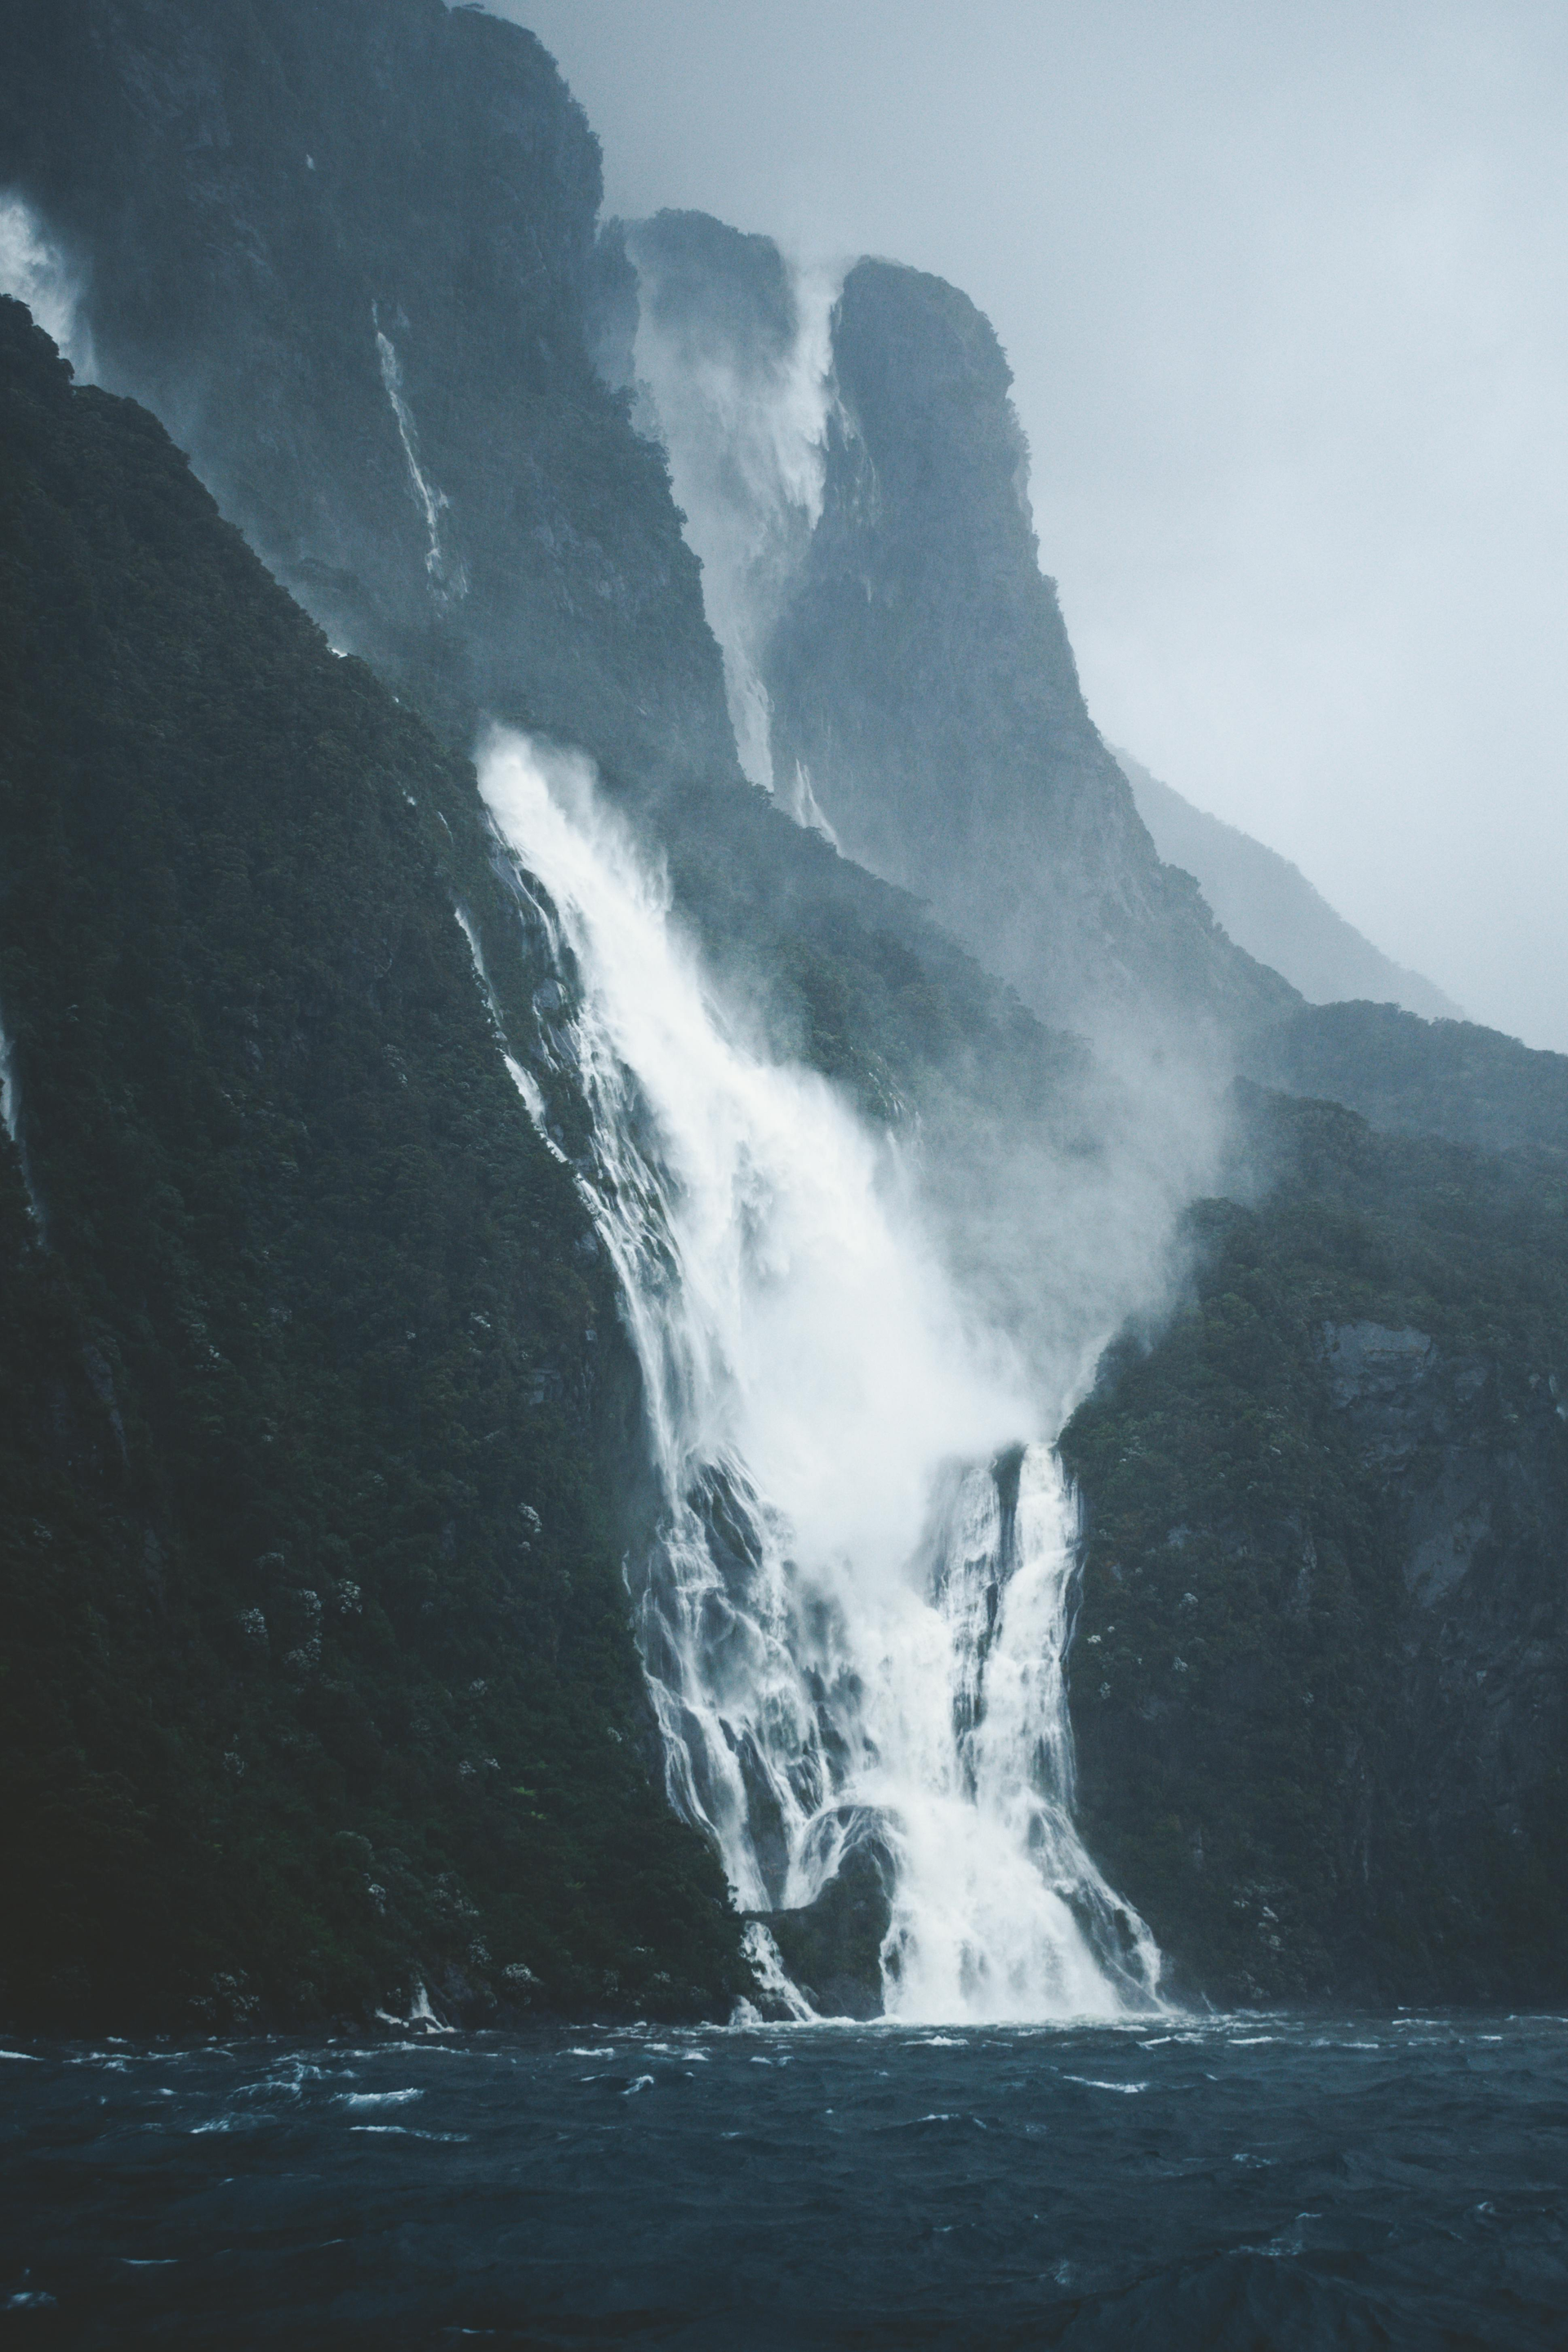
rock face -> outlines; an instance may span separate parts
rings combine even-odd
[[[1482,1346],[1460,1352],[1417,1330],[1362,1322],[1325,1328],[1325,1363],[1334,1408],[1344,1419],[1361,1471],[1388,1508],[1402,1591],[1399,1706],[1405,1751],[1396,1802],[1421,1828],[1433,1874],[1449,1872],[1456,1848],[1483,1887],[1495,1878],[1542,1876],[1562,1860],[1561,1799],[1568,1717],[1568,1382],[1547,1364],[1500,1367]],[[1456,1889],[1447,1898],[1461,1933],[1484,1936],[1487,1923]]]
[[[584,343],[584,308],[601,187],[598,143],[538,40],[514,25],[437,0],[0,0],[0,185],[22,196],[75,274],[100,381],[153,408],[264,557],[340,646],[373,659],[465,747],[478,709],[576,740],[616,773],[653,783],[687,771],[737,775],[719,656],[703,618],[698,566],[682,541],[662,461],[595,372]]]
[[[1083,1606],[1070,1662],[1085,1827],[1111,1879],[1145,1912],[1186,1983],[1224,2000],[1354,1991],[1388,2000],[1552,1998],[1568,1918],[1568,1838],[1562,1801],[1568,1734],[1568,1200],[1559,1155],[1493,1160],[1438,1143],[1381,1139],[1332,1106],[1254,1098],[1246,1114],[1267,1182],[1255,1208],[1215,1202],[1196,1213],[1189,1302],[1151,1349],[1116,1349],[1065,1439],[1089,1512]]]
[[[1344,1000],[1391,1002],[1426,1018],[1462,1018],[1460,1008],[1424,977],[1393,962],[1334,910],[1292,863],[1241,831],[1194,806],[1123,751],[1115,754],[1132,788],[1137,805],[1163,861],[1194,875],[1216,919],[1239,947],[1285,977],[1312,1005]]]
[[[880,1950],[890,1923],[891,1909],[882,1866],[874,1853],[862,1847],[852,1852],[816,1903],[800,1910],[770,1912],[764,1918],[792,1979],[821,2017],[870,2019],[884,2012]]]
[[[802,768],[846,852],[928,898],[941,918],[1047,1019],[1099,1029],[1164,1012],[1175,1026],[1206,1023],[1225,1029],[1289,1007],[1294,993],[1220,933],[1190,877],[1161,865],[1123,774],[1087,713],[1053,583],[1041,575],[1027,494],[1028,453],[1009,396],[1010,373],[991,325],[965,297],[936,278],[879,261],[861,261],[848,274],[832,322],[836,404],[830,418],[823,509],[795,593],[768,647],[764,674],[773,707],[773,766],[782,776]]]

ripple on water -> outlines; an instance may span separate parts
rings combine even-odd
[[[774,2036],[606,2034],[601,2042],[454,2036],[447,2044],[114,2048],[11,2045],[37,2062],[9,2071],[0,2179],[8,2242],[27,2254],[0,2270],[6,2330],[122,2352],[272,2352],[284,2345],[362,2352],[465,2339],[612,2346],[622,2352],[810,2352],[858,2342],[868,2352],[972,2352],[975,2345],[1156,2346],[1159,2352],[1204,2352],[1230,2342],[1286,2347],[1471,2344],[1489,2352],[1562,2352],[1568,2328],[1561,2212],[1568,2206],[1568,2042],[1561,2021],[1269,2017],[1123,2030],[841,2031]],[[576,2057],[592,2101],[556,2061]]]

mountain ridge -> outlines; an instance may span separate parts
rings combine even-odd
[[[1433,983],[1387,957],[1335,910],[1295,865],[1236,826],[1196,808],[1130,754],[1118,749],[1114,754],[1132,787],[1137,804],[1163,860],[1192,872],[1221,926],[1250,953],[1284,975],[1311,1004],[1347,1000],[1390,1001],[1426,1019],[1465,1019],[1460,1008]]]

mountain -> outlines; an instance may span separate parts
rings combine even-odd
[[[339,646],[374,660],[464,749],[479,709],[579,741],[610,770],[655,783],[677,773],[737,774],[717,654],[660,462],[594,372],[582,331],[601,185],[598,143],[548,56],[530,33],[447,0],[219,0],[199,7],[144,0],[3,0],[0,181],[33,210],[79,289],[100,383],[140,399],[163,419],[228,514]]]
[[[1010,373],[992,327],[966,298],[939,279],[881,261],[858,261],[838,289],[817,365],[831,375],[812,417],[809,350],[823,289],[791,282],[775,247],[693,214],[667,214],[616,234],[636,271],[655,347],[649,423],[663,433],[711,572],[721,571],[718,627],[730,663],[732,709],[750,690],[767,717],[766,767],[782,797],[826,825],[847,855],[928,899],[939,918],[1049,1023],[1094,1030],[1144,1021],[1223,1030],[1287,1010],[1294,992],[1223,937],[1190,879],[1161,865],[1122,773],[1088,717],[1053,583],[1041,573],[1027,497],[1027,452],[1009,395]],[[630,382],[648,362],[623,305],[617,332],[600,344],[613,381]],[[792,464],[777,455],[804,407],[826,442],[817,480],[798,446]],[[745,534],[750,567],[722,561],[726,541]],[[760,411],[772,434],[747,436]]]
[[[1568,1905],[1562,1794],[1568,1757],[1568,1601],[1560,1568],[1568,1509],[1568,1172],[1561,1151],[1495,1156],[1442,1142],[1379,1136],[1336,1105],[1244,1096],[1229,1197],[1194,1206],[1190,1287],[1158,1334],[1119,1342],[1062,1440],[1085,1500],[1088,1528],[1082,1605],[1070,1659],[1084,1828],[1114,1881],[1139,1902],[1184,1984],[1223,2001],[1337,1998],[1534,2002],[1556,1998]]]
[[[1427,1020],[1391,1003],[1351,1003],[1306,1007],[1244,1041],[1241,1058],[1247,1073],[1260,1083],[1293,1095],[1328,1097],[1361,1112],[1376,1129],[1405,1135],[1433,1135],[1500,1152],[1523,1147],[1568,1151],[1568,1056],[1533,1048],[1502,1034],[1464,1021]]]
[[[1030,523],[1005,362],[986,321],[940,279],[871,262],[830,289],[785,270],[773,244],[684,215],[595,233],[597,152],[569,91],[528,34],[431,0],[74,0],[49,13],[8,1],[0,173],[73,281],[101,385],[77,389],[14,305],[0,312],[0,1223],[5,1507],[5,2016],[66,2029],[358,2017],[428,1995],[449,2016],[717,2014],[762,1990],[712,1849],[750,1851],[792,1964],[862,2008],[884,1997],[883,1938],[916,1936],[898,1827],[835,1778],[876,1694],[792,1548],[703,1334],[754,1291],[766,1339],[745,1370],[793,1433],[874,1323],[888,1360],[816,1449],[859,1501],[917,1423],[944,1464],[912,1585],[945,1683],[921,1701],[961,1789],[985,1765],[1067,1837],[1076,1733],[1086,1854],[1069,1841],[1091,1986],[1128,1981],[1145,1916],[1183,1986],[1236,1997],[1556,1998],[1560,1988],[1568,1350],[1557,1058],[1384,1006],[1309,1006],[1216,927],[1191,877],[1163,865],[1084,706]],[[654,921],[712,1094],[677,1106],[698,1154],[745,1109],[739,1156],[682,1171],[669,1102],[619,1057],[587,948],[481,796],[468,754],[486,713],[528,727],[579,793],[599,762],[605,832],[567,845],[613,892],[616,954]],[[1060,1599],[1018,1682],[1057,1709],[1015,1755],[986,1680],[1026,1549]],[[841,1283],[795,1288],[824,1226],[891,1252],[886,1300],[947,1299],[923,1358]],[[1218,1106],[1181,1054],[1132,1088],[1074,1035],[1215,1045],[1254,1075]],[[1061,1440],[1085,1512],[1080,1607],[1041,1501],[1061,1486],[1039,1434],[1065,1395],[1082,1399]],[[1031,1851],[978,1809],[968,1822],[1039,1893]],[[690,1460],[669,1444],[669,1401],[715,1406]],[[975,1397],[1032,1382],[1004,1444]],[[910,1364],[938,1365],[942,1427]],[[642,1016],[652,962],[615,1000]]]
[[[1385,957],[1328,904],[1294,865],[1235,827],[1197,809],[1123,751],[1115,753],[1162,859],[1194,875],[1221,926],[1248,953],[1282,974],[1312,1005],[1351,999],[1395,1003],[1427,1019],[1462,1019],[1459,1008],[1432,983]]]
[[[671,1811],[620,1572],[652,1527],[646,1406],[615,1283],[565,1155],[584,1152],[585,1105],[550,1068],[544,1037],[562,989],[538,913],[501,856],[473,777],[357,658],[341,657],[262,567],[145,410],[71,378],[20,305],[0,298],[0,1266],[5,1439],[0,1456],[0,1817],[9,1901],[0,1938],[0,2014],[36,2027],[217,2026],[404,2011],[423,1988],[445,2013],[484,2022],[531,2010],[721,2015],[751,1980],[712,1853]],[[1028,1106],[1049,1121],[1082,1088],[1082,1055],[1044,1034],[911,905],[731,785],[720,803],[828,871],[804,906],[778,868],[729,869],[725,849],[757,838],[713,823],[703,896],[715,960],[745,940],[754,1011],[870,1110],[910,1098],[955,1129]],[[496,1023],[552,1088],[552,1140],[541,1138],[504,1059]]]

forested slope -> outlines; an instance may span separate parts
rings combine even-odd
[[[1063,1440],[1089,1512],[1085,1584],[1070,1665],[1086,1832],[1110,1876],[1148,1916],[1185,1984],[1223,1999],[1356,1993],[1387,1999],[1560,2000],[1568,1921],[1568,1173],[1559,1154],[1490,1155],[1438,1141],[1381,1137],[1337,1105],[1247,1094],[1236,1198],[1198,1203],[1189,1220],[1194,1270],[1184,1304],[1153,1340],[1119,1342]]]
[[[3,1139],[5,1238],[4,1917],[0,2005],[36,2022],[307,2014],[406,2001],[417,1975],[474,2015],[502,2000],[710,2011],[742,1978],[719,1867],[665,1804],[618,1568],[641,1423],[609,1276],[568,1175],[539,1142],[502,1064],[453,908],[460,900],[486,939],[496,988],[526,1014],[526,940],[491,868],[473,775],[289,603],[143,411],[69,380],[19,305],[0,305],[0,1009],[11,1039],[32,1215],[16,1152]]]

